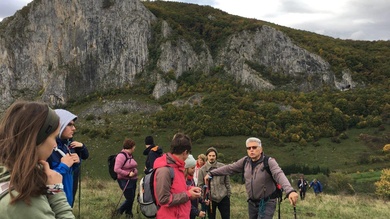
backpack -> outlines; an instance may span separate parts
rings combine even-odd
[[[111,177],[113,180],[117,180],[117,174],[114,170],[115,162],[117,155],[121,153],[125,155],[126,159],[122,166],[123,167],[130,158],[128,158],[126,153],[124,152],[120,152],[120,153],[112,155],[109,156],[107,160],[108,160],[108,167],[109,173]]]
[[[271,157],[267,157],[269,156],[264,155],[264,159],[263,164],[264,165],[262,170],[264,170],[264,168],[271,177],[274,183],[275,183],[276,189],[270,196],[270,198],[277,198],[280,204],[281,200],[282,202],[283,191],[282,186],[276,182],[272,175],[271,171],[270,170],[268,162],[270,158]],[[249,159],[249,157],[246,157],[244,161],[243,170],[242,172],[244,173],[244,170],[246,163]],[[244,180],[244,175],[242,175],[242,176]]]
[[[157,204],[156,203],[156,199],[154,195],[154,184],[153,186],[155,171],[157,169],[152,169],[150,173],[146,174],[143,178],[141,178],[139,186],[139,192],[137,198],[140,210],[143,215],[148,218],[152,218],[156,217],[157,212],[159,208]],[[174,169],[168,166],[171,178],[171,183],[173,183],[174,173]]]

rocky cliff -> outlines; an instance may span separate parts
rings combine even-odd
[[[152,24],[158,20],[139,0],[35,0],[12,16],[3,20],[0,24],[0,87],[1,99],[0,109],[4,109],[18,98],[41,99],[53,105],[64,104],[69,100],[96,92],[133,85],[137,80],[136,76],[145,72],[150,59],[149,48],[153,34]],[[320,57],[297,46],[281,32],[267,26],[263,26],[254,31],[246,31],[238,32],[229,37],[224,47],[213,57],[205,44],[195,50],[190,43],[181,38],[171,38],[172,30],[168,22],[163,21],[159,32],[165,40],[158,45],[160,51],[155,69],[147,73],[155,83],[153,94],[156,99],[168,93],[175,92],[177,88],[176,81],[163,79],[165,74],[173,72],[177,79],[185,71],[198,70],[208,73],[214,66],[221,66],[229,74],[233,75],[236,80],[244,85],[249,85],[255,89],[274,89],[277,85],[262,74],[258,67],[266,68],[273,72],[291,79],[291,85],[302,91],[308,91],[326,85],[340,88],[354,85],[349,73],[345,73],[341,80],[337,81],[328,63]]]

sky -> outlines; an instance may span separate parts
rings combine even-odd
[[[374,41],[375,40],[390,40],[390,0],[177,0],[180,2],[191,3],[201,5],[208,5],[234,15],[261,20],[288,27],[312,32],[341,39],[364,40]],[[13,14],[27,4],[32,0],[0,0],[0,20]],[[176,0],[167,0],[170,1],[178,1]]]

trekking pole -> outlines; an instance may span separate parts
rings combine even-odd
[[[296,210],[296,206],[293,207],[294,211],[294,219],[297,219]]]
[[[211,182],[212,178],[210,175],[209,178],[208,185],[209,183],[208,188],[208,189],[210,204],[209,203],[210,207],[210,213],[212,214],[213,213],[212,208],[212,201],[211,186]]]
[[[113,212],[111,218],[114,218],[115,216],[116,211],[119,204],[121,200],[121,199],[124,195],[124,193],[127,187],[130,180],[131,179],[127,180],[127,182],[125,186],[122,191],[122,193],[119,200],[118,199],[118,203],[117,203]]]
[[[208,200],[208,195],[207,193],[208,187],[209,186],[205,185],[203,187],[203,199],[202,206],[201,210],[205,212],[205,217],[202,217],[206,219],[207,217],[207,207],[205,201]]]
[[[79,170],[78,183],[79,191],[78,206],[78,219],[81,219],[81,165],[80,163]]]

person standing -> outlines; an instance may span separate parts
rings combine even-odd
[[[309,184],[309,188],[313,187],[313,190],[316,196],[320,194],[321,192],[322,194],[322,184],[316,179],[315,179]]]
[[[190,200],[196,199],[201,196],[201,188],[196,187],[187,186],[184,174],[185,165],[185,161],[190,153],[192,145],[191,140],[188,136],[182,133],[178,133],[173,136],[169,153],[165,153],[160,157],[155,160],[154,165],[155,172],[153,184],[154,186],[154,195],[156,198],[156,203],[159,207],[157,212],[156,219],[189,219],[191,207]],[[171,174],[172,170],[174,176],[172,179]]]
[[[305,196],[308,184],[306,180],[305,180],[303,175],[301,175],[299,180],[298,181],[297,185],[299,189],[300,195],[301,200],[304,200],[305,198]]]
[[[71,207],[73,207],[74,199],[74,193],[73,187],[74,183],[73,178],[74,180],[73,174],[76,169],[79,168],[80,163],[80,159],[77,153],[71,153],[71,146],[72,140],[75,130],[75,123],[74,123],[77,118],[76,116],[68,111],[64,110],[55,110],[60,119],[60,131],[58,136],[56,140],[57,146],[54,150],[50,156],[47,161],[52,169],[60,173],[63,177],[64,192]]]
[[[264,162],[265,157],[260,139],[252,137],[246,140],[246,148],[248,156],[243,157],[234,163],[211,170],[205,175],[204,180],[207,184],[211,176],[211,183],[215,177],[244,172],[245,185],[248,199],[248,211],[249,219],[272,219],[276,208],[276,195],[277,189],[274,180],[281,185],[289,200],[292,205],[295,206],[298,198],[298,195],[279,166],[275,159],[271,158],[268,159],[268,163],[272,177],[264,168]]]
[[[66,219],[74,219],[75,217],[63,191],[62,176],[57,172],[52,170],[46,160],[50,155],[56,145],[56,137],[60,131],[59,118],[55,112],[44,103],[36,102],[17,101],[10,106],[6,111],[0,122],[0,215],[2,219],[36,218],[45,219],[53,219],[57,218]]]
[[[123,143],[123,148],[120,153],[116,156],[114,170],[117,174],[117,179],[119,186],[123,192],[124,196],[126,200],[122,204],[116,212],[120,215],[125,212],[127,219],[132,219],[133,215],[132,211],[134,199],[135,199],[136,189],[138,176],[137,163],[134,158],[133,154],[136,148],[135,143],[132,139],[125,139]]]
[[[230,219],[230,197],[231,193],[230,178],[228,175],[215,176],[209,183],[205,182],[204,178],[211,170],[219,168],[225,166],[223,163],[217,162],[218,153],[216,148],[211,147],[206,150],[207,161],[205,165],[199,170],[198,182],[198,186],[202,189],[204,185],[207,185],[211,194],[210,193],[210,197],[211,202],[208,206],[207,212],[210,219],[216,219],[216,209],[218,208],[222,219]]]
[[[79,184],[81,164],[81,161],[89,158],[89,152],[87,148],[83,143],[73,140],[73,135],[76,130],[75,123],[78,117],[72,113],[66,110],[62,109],[56,109],[55,111],[59,116],[64,122],[64,124],[68,124],[68,127],[65,127],[62,131],[61,137],[57,139],[59,145],[63,145],[67,146],[71,154],[75,153],[79,156],[80,160],[80,165],[75,166],[73,170],[73,201],[71,205],[72,207],[74,204],[74,202],[77,191]]]
[[[186,160],[185,161],[185,172],[186,182],[187,186],[195,186],[195,182],[193,176],[195,171],[196,161],[192,155],[190,154]],[[205,212],[199,210],[199,203],[203,200],[200,198],[196,199],[191,200],[191,204],[190,219],[195,219],[197,216],[202,218],[205,216]]]
[[[146,149],[143,151],[143,155],[145,155],[147,156],[145,164],[144,173],[147,174],[151,172],[152,171],[155,159],[159,157],[163,154],[163,152],[162,148],[154,144],[154,140],[152,136],[147,136],[145,139],[145,145]]]
[[[198,177],[200,168],[205,164],[207,159],[206,155],[202,154],[201,154],[197,156],[199,157],[198,158],[196,162],[195,171],[193,177],[196,187],[198,184]]]

